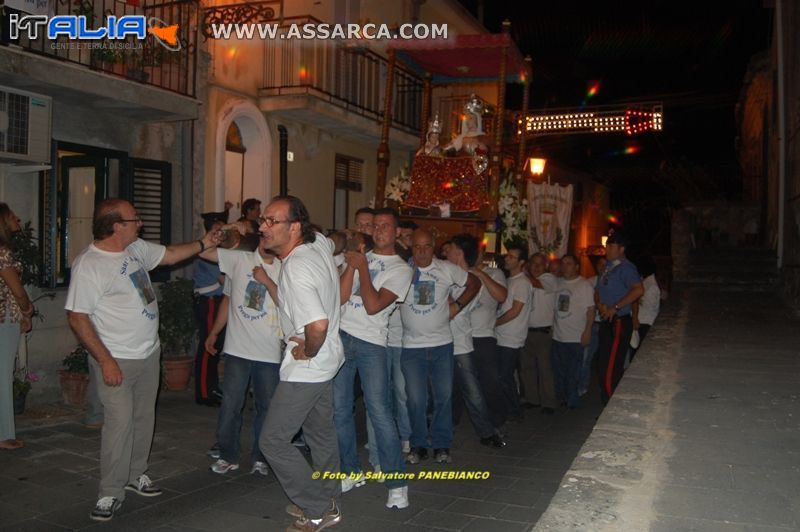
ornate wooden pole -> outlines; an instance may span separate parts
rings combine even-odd
[[[505,92],[508,50],[508,46],[503,46],[501,53],[501,58],[497,89],[498,94],[495,121],[495,141],[491,161],[490,192],[490,215],[493,220],[497,215],[499,192],[499,187],[502,169],[502,149],[503,121],[505,109]],[[503,33],[508,34],[510,30],[511,21],[505,20],[502,24]]]
[[[384,206],[384,200],[387,172],[390,159],[390,153],[388,141],[392,117],[393,91],[393,86],[396,62],[395,50],[389,49],[386,81],[384,99],[384,114],[380,142],[377,154],[377,178],[374,204],[376,208],[380,208]]]
[[[521,200],[525,198],[527,193],[526,164],[527,160],[526,147],[527,132],[526,127],[527,123],[526,118],[528,113],[529,103],[529,92],[532,75],[532,70],[531,66],[532,60],[530,56],[525,56],[525,66],[524,79],[522,80],[523,90],[522,115],[522,131],[519,142],[519,147],[517,163],[517,176],[519,191],[519,196]]]
[[[420,122],[421,129],[420,134],[420,148],[424,147],[427,140],[427,135],[428,121],[430,120],[431,112],[431,102],[432,90],[431,75],[427,73],[424,80],[423,93],[423,98]]]

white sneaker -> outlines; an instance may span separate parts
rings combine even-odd
[[[99,499],[90,514],[90,519],[98,521],[107,521],[113,518],[114,513],[121,507],[122,503],[115,497],[106,496]]]
[[[211,471],[218,474],[225,474],[230,471],[234,471],[239,469],[239,464],[232,464],[220,458],[210,466]]]
[[[402,448],[402,452],[403,454],[407,454],[411,452],[410,440],[402,440],[401,443]]]
[[[409,507],[408,490],[408,486],[404,486],[402,487],[394,488],[388,490],[388,495],[386,505],[387,508],[394,508],[403,509]]]
[[[384,483],[385,481],[385,477],[380,473],[382,473],[381,469],[379,465],[375,465],[374,467],[373,465],[373,477],[376,481],[380,483]]]
[[[269,470],[268,466],[265,462],[261,461],[256,461],[252,466],[251,471],[250,469],[250,474],[259,473],[260,475],[267,476],[269,475]]]
[[[342,481],[341,492],[344,493],[348,492],[354,488],[364,486],[366,483],[363,472],[359,472],[358,474],[351,473]]]

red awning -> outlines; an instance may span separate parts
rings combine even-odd
[[[508,33],[492,34],[459,35],[445,40],[410,40],[393,42],[391,46],[401,61],[421,75],[430,74],[434,83],[467,83],[475,81],[489,81],[498,79],[503,47],[508,47],[507,82],[519,82],[531,75],[526,70],[526,65],[520,52]]]

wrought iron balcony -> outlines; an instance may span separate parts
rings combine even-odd
[[[329,40],[271,39],[264,42],[264,71],[262,93],[272,96],[309,94],[360,115],[379,121],[383,120],[385,85],[388,61],[378,54],[366,48]],[[419,135],[423,90],[423,82],[418,76],[398,65],[395,71],[393,93],[392,126],[414,135]],[[286,18],[283,25],[295,22]]]
[[[154,19],[165,25],[178,25],[177,36],[181,48],[176,51],[169,50],[150,34],[142,41],[129,36],[126,40],[112,40],[78,41],[60,35],[54,42],[48,39],[41,28],[36,39],[31,39],[23,30],[17,39],[10,39],[2,44],[15,44],[30,52],[85,66],[98,71],[194,97],[196,89],[197,51],[197,32],[199,9],[199,0],[179,0],[159,3],[146,0],[128,0],[128,4],[115,0],[57,0],[50,3],[53,15],[73,15],[86,17],[86,28],[97,29],[107,23],[109,16],[142,15],[149,21]]]

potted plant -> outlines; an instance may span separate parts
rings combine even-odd
[[[83,407],[86,403],[86,397],[89,380],[88,352],[83,346],[79,345],[62,360],[62,365],[67,369],[59,370],[59,375],[62,392],[62,397],[65,404],[73,406]]]
[[[162,347],[162,360],[164,372],[164,385],[167,390],[185,390],[188,386],[192,368],[193,358],[190,354],[192,344],[197,334],[197,329],[193,307],[194,300],[193,283],[190,279],[179,277],[174,280],[163,283],[160,288],[159,315],[159,335]]]
[[[22,369],[15,372],[13,380],[13,394],[14,414],[17,415],[24,413],[26,398],[28,393],[31,389],[34,382],[38,382],[39,378],[35,372],[29,372],[24,369]]]

